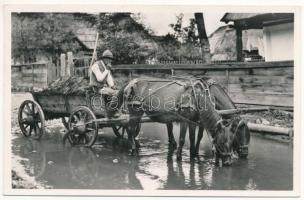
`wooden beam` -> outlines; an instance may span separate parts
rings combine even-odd
[[[249,130],[254,131],[265,133],[270,133],[276,135],[283,135],[291,137],[293,136],[293,129],[291,128],[278,127],[265,125],[252,123],[249,122],[247,123]]]
[[[270,109],[270,107],[253,107],[251,108],[239,108],[235,109],[223,110],[218,110],[217,112],[221,115],[228,115],[235,114],[246,113],[253,112],[262,111],[266,111]]]
[[[171,69],[180,70],[223,70],[230,69],[228,70],[239,69],[257,69],[278,68],[294,67],[294,62],[292,61],[275,61],[273,62],[236,62],[216,64],[211,63],[207,64],[197,64],[193,65],[187,64],[161,64],[153,65],[145,64],[141,64],[133,65],[135,64],[125,65],[115,65],[111,68],[114,70],[141,70],[145,71],[158,70],[166,70],[170,72],[171,72]]]
[[[195,19],[197,26],[197,30],[198,30],[201,47],[202,53],[202,58],[203,62],[210,63],[211,59],[210,51],[210,47],[206,31],[205,26],[204,20],[203,13],[195,13]]]
[[[242,60],[243,62],[242,49],[243,51],[242,36],[242,31],[241,26],[237,23],[239,22],[235,22],[236,36],[236,45],[237,61],[241,62]]]

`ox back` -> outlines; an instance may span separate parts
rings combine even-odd
[[[150,116],[153,121],[164,123],[170,123],[176,121],[180,121],[186,118],[186,119],[197,122],[198,121],[204,125],[208,130],[213,131],[216,127],[217,122],[222,118],[216,111],[209,97],[206,98],[205,92],[202,88],[196,87],[195,90],[196,95],[194,95],[193,88],[189,80],[173,80],[149,78],[140,78],[130,84],[132,85],[126,86],[127,90],[132,90],[132,100],[140,100],[143,106],[142,106],[145,113]]]

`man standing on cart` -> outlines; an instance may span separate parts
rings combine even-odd
[[[112,68],[112,62],[114,58],[112,52],[109,50],[105,50],[102,55],[102,56],[101,60],[98,60],[90,67],[89,72],[90,82],[89,80],[90,86],[93,86],[94,90],[95,91],[101,94],[105,97],[106,102],[106,111],[107,117],[118,117],[119,113],[117,113],[117,108],[111,106],[111,105],[115,105],[115,101],[117,101],[117,97],[116,96],[118,92],[115,85],[111,70]]]

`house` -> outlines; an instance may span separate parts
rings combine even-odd
[[[294,60],[294,13],[227,13],[222,17],[221,21],[227,23],[233,23],[234,29],[235,27],[237,37],[236,39],[237,61],[243,61],[243,46],[242,37],[243,31],[251,29],[259,29],[263,31],[263,39],[264,53],[265,61],[275,61]]]
[[[217,29],[208,37],[210,46],[211,60],[214,61],[236,61],[236,32],[232,25],[225,25],[227,26],[222,26]],[[263,34],[263,31],[259,29],[252,29],[243,31],[242,43],[244,44],[242,47],[243,55],[244,59],[252,61],[260,60],[264,58]]]
[[[74,32],[75,36],[75,39],[81,47],[81,49],[76,53],[80,56],[92,56],[94,49],[96,39],[97,31],[96,29],[92,28],[81,28],[83,29],[78,29],[78,30]]]

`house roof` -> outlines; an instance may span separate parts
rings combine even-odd
[[[83,46],[89,50],[93,50],[94,48],[96,37],[97,31],[95,29],[91,28],[82,28],[84,29],[80,29],[75,32],[76,38]]]
[[[234,22],[234,25],[237,25],[243,29],[260,29],[267,25],[278,24],[286,23],[295,21],[294,20],[294,14],[292,13],[225,13],[225,14],[220,21],[227,23],[230,22]]]
[[[219,27],[208,36],[208,38],[210,38],[214,36],[214,34],[215,34],[222,31],[227,30],[232,30],[230,29],[234,27],[230,25],[223,25],[225,26],[221,26]]]
[[[224,13],[226,14],[222,17],[220,21],[227,23],[230,21],[233,21],[246,19],[254,17],[258,15],[264,14],[262,13]]]

